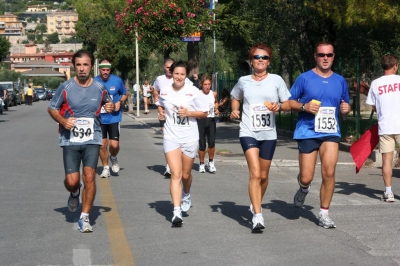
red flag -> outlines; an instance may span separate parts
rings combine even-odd
[[[350,148],[350,152],[354,161],[356,165],[356,173],[358,173],[366,160],[368,157],[372,152],[378,143],[379,141],[378,128],[378,124],[375,124],[362,135],[357,141],[352,144]]]

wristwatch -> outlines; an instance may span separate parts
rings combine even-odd
[[[305,111],[305,104],[302,104],[301,108],[300,106],[300,110],[301,112]]]

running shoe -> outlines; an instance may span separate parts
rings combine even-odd
[[[320,213],[319,216],[319,226],[321,226],[325,228],[325,229],[332,228],[336,228],[336,227],[335,223],[331,220],[328,214],[329,213],[323,214]]]
[[[250,206],[250,210],[253,215],[255,214],[254,211],[253,205],[251,203]],[[261,214],[262,212],[262,206],[261,208]]]
[[[181,226],[183,222],[182,217],[182,210],[175,210],[173,211],[173,215],[172,222],[173,226],[177,226],[179,227]]]
[[[252,231],[255,232],[260,232],[260,230],[265,229],[264,220],[262,217],[258,217],[254,216],[253,217],[252,221],[253,225]]]
[[[191,199],[190,194],[186,194],[188,195],[184,197],[182,192],[181,207],[182,211],[186,212],[190,209],[191,205]]]
[[[101,174],[100,175],[101,178],[105,178],[110,177],[110,172],[108,168],[104,168]]]
[[[93,232],[92,226],[90,224],[89,217],[87,216],[83,216],[83,217],[79,219],[78,224],[78,230],[83,233]]]
[[[80,186],[78,190],[78,195],[75,197],[70,193],[67,206],[68,206],[68,210],[71,212],[76,212],[78,208],[80,203],[79,200],[80,190]]]
[[[393,192],[388,193],[384,192],[382,199],[386,202],[393,202],[395,201]]]
[[[114,173],[118,173],[120,169],[120,165],[119,167],[118,161],[116,157],[113,159],[110,155],[110,159],[112,164],[111,168]]]
[[[204,164],[200,164],[199,167],[199,172],[201,173],[205,173],[205,165]]]
[[[207,164],[210,173],[212,173],[216,172],[216,167],[215,169],[214,161],[208,162],[208,166]]]
[[[171,175],[170,169],[168,163],[166,166],[166,169],[164,173],[164,176],[168,177],[172,176]]]
[[[294,204],[296,208],[301,208],[303,205],[306,197],[308,193],[309,192],[304,192],[302,191],[302,187],[300,186],[294,197]],[[300,175],[298,175],[298,182],[300,185],[300,179],[299,181]]]

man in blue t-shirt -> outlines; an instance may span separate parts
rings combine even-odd
[[[109,156],[112,164],[111,170],[115,173],[119,173],[120,167],[117,159],[117,155],[119,151],[120,123],[122,119],[122,114],[121,103],[125,101],[127,97],[126,94],[126,90],[122,79],[112,74],[111,73],[111,63],[106,59],[100,60],[99,69],[100,75],[95,77],[95,79],[105,85],[112,100],[115,105],[115,109],[112,113],[108,113],[103,110],[101,112],[102,145],[100,151],[100,156],[103,166],[103,170],[100,177],[105,178],[110,176],[110,172],[108,162]]]
[[[341,137],[339,123],[339,114],[346,115],[351,111],[347,83],[343,77],[333,72],[331,68],[334,60],[334,46],[329,42],[320,42],[315,46],[314,56],[316,63],[316,67],[302,74],[297,78],[290,91],[291,96],[289,99],[292,110],[298,112],[298,120],[294,134],[294,139],[298,141],[300,174],[298,176],[299,189],[294,197],[294,203],[295,207],[299,208],[303,206],[305,198],[310,189],[314,174],[318,153],[321,161],[322,182],[320,190],[320,202],[319,225],[325,228],[336,228],[335,224],[329,217],[328,212],[333,195],[335,186],[335,170],[338,158],[339,150],[339,143]]]
[[[59,145],[63,150],[63,157],[65,176],[64,184],[66,188],[70,193],[67,206],[70,212],[76,212],[79,206],[80,186],[80,167],[82,162],[83,168],[82,178],[84,185],[82,193],[82,210],[80,218],[78,222],[78,229],[82,232],[92,232],[93,230],[89,220],[89,213],[92,207],[96,193],[95,178],[101,140],[100,113],[101,107],[107,112],[112,112],[116,106],[110,101],[106,87],[92,78],[91,73],[94,63],[94,57],[89,51],[79,50],[72,56],[72,62],[76,71],[76,76],[66,81],[60,85],[50,103],[48,110],[50,115],[59,125]]]

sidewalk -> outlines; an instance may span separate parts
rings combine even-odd
[[[239,141],[239,123],[231,122],[217,122],[216,150],[215,159],[218,162],[233,163],[235,164],[246,165],[246,161]],[[298,166],[298,157],[297,142],[293,140],[291,132],[280,130],[278,128],[278,139],[273,161],[273,166]],[[142,125],[153,129],[153,134],[161,134],[158,118],[158,113],[154,106],[150,106],[150,114],[144,114],[144,107],[140,111],[138,116],[135,108],[133,115],[125,112],[123,113],[127,115],[141,123]],[[346,143],[340,143],[339,159],[338,164],[355,165],[349,151],[350,145]]]

